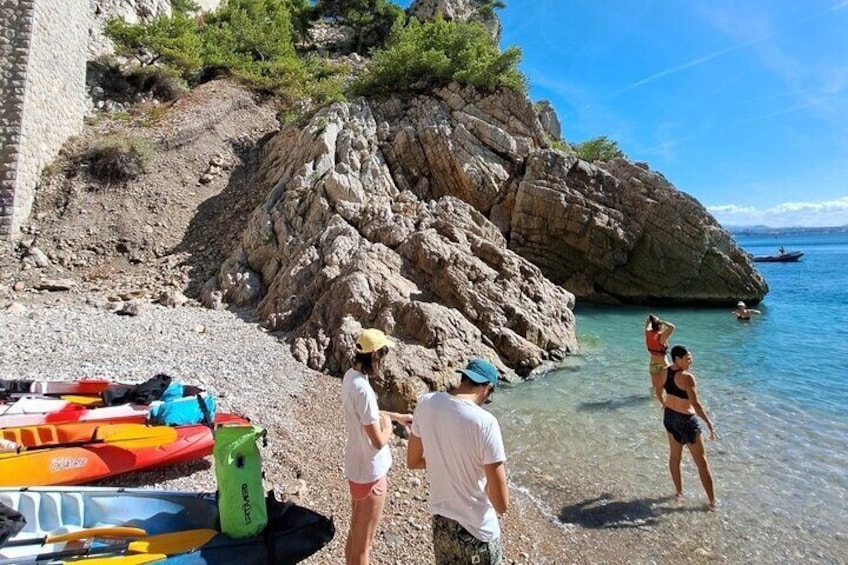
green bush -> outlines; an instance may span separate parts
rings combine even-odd
[[[100,140],[88,148],[81,157],[81,161],[87,163],[89,172],[91,176],[103,182],[109,183],[130,180],[139,176],[147,170],[147,166],[152,162],[156,154],[153,145],[147,140],[117,136],[110,136]]]
[[[574,148],[564,141],[560,139],[554,139],[549,136],[551,143],[552,148],[572,155],[576,153]]]
[[[366,77],[357,86],[362,94],[423,90],[445,85],[454,81],[484,89],[507,87],[522,93],[526,92],[526,80],[518,68],[521,57],[521,50],[512,46],[502,53],[488,30],[480,22],[463,22],[445,21],[439,18],[434,22],[422,23],[413,18],[406,23],[399,21],[395,24],[386,47],[375,52]]]
[[[390,33],[395,22],[403,18],[404,10],[388,0],[317,0],[313,11],[314,17],[328,18],[352,31],[354,40],[354,50],[360,54],[372,47],[383,44]]]
[[[127,81],[135,91],[142,93],[148,93],[158,100],[166,102],[177,100],[187,92],[187,84],[173,70],[163,67],[153,66],[155,67],[141,67],[130,72],[127,76]]]
[[[288,97],[302,96],[307,90],[309,71],[296,54],[293,39],[293,21],[300,27],[298,32],[305,33],[305,14],[311,14],[311,8],[306,0],[227,0],[216,12],[199,16],[189,13],[190,2],[182,2],[170,17],[161,16],[146,24],[129,25],[118,19],[110,20],[106,27],[106,34],[115,41],[119,53],[136,58],[143,66],[158,65],[174,70],[190,84],[196,84],[202,77],[223,73],[230,74],[246,81],[259,89]]]
[[[619,157],[624,157],[625,155],[619,148],[617,142],[610,140],[605,136],[601,136],[596,138],[582,142],[574,146],[574,150],[579,158],[590,162],[595,160],[606,161]]]
[[[134,58],[143,66],[158,64],[174,69],[181,76],[187,80],[193,80],[203,61],[202,44],[197,25],[197,21],[194,17],[178,11],[171,16],[161,15],[155,18],[148,24],[129,24],[118,18],[113,18],[107,21],[104,32],[116,43],[116,53]]]
[[[321,105],[334,102],[346,100],[347,81],[352,72],[348,64],[336,62],[312,55],[305,58],[304,62],[307,75],[307,85],[306,94],[317,104]]]
[[[171,0],[171,6],[173,12],[185,13],[194,12],[200,11],[200,7],[197,3],[192,0]]]
[[[206,18],[202,31],[204,64],[238,69],[261,75],[277,61],[297,59],[292,38],[292,26],[291,17],[285,2],[278,0],[230,0],[215,13]]]
[[[495,9],[503,9],[507,6],[505,3],[499,0],[483,0],[479,2],[478,13],[481,17],[486,18],[491,18],[495,17]]]

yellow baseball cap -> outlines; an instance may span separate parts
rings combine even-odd
[[[386,347],[392,348],[396,345],[392,340],[388,338],[384,332],[378,329],[370,328],[362,331],[358,337],[355,344],[357,353],[372,353]]]

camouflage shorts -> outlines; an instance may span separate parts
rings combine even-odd
[[[439,515],[433,515],[433,540],[436,565],[472,564],[477,565],[499,565],[501,561],[501,550],[499,538],[489,542],[480,541],[457,522]]]

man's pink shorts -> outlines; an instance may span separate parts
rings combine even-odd
[[[366,498],[371,495],[382,496],[386,494],[388,485],[387,475],[386,475],[370,483],[357,483],[352,481],[348,481],[352,498],[354,500],[361,500]]]

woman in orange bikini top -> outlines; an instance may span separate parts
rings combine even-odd
[[[668,348],[668,339],[675,329],[675,325],[667,321],[661,320],[653,314],[649,314],[644,331],[645,337],[646,347],[650,355],[649,366],[649,375],[651,376],[652,382],[662,374],[662,370],[668,363],[666,355]]]

